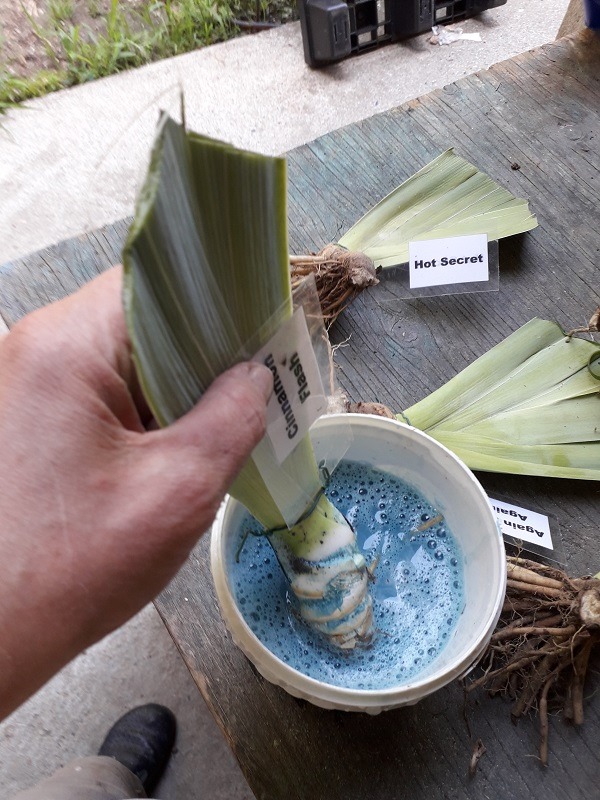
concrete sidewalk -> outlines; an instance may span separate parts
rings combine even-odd
[[[329,131],[384,110],[485,67],[554,38],[567,6],[567,0],[511,0],[505,5],[462,24],[465,31],[480,32],[482,42],[463,41],[447,46],[430,45],[427,34],[320,70],[311,70],[304,64],[299,24],[245,37],[28,102],[26,107],[10,113],[0,129],[0,263],[129,214],[132,209],[135,189],[146,165],[159,107],[177,112],[179,88],[185,92],[188,124],[191,129],[269,154],[279,154]]]
[[[426,35],[352,59],[320,71],[312,71],[304,65],[299,24],[222,44],[49,96],[10,113],[0,128],[0,263],[131,214],[136,187],[145,167],[159,107],[177,111],[179,87],[185,91],[188,127],[266,153],[281,153],[331,130],[395,106],[477,70],[554,39],[569,0],[508,0],[508,4],[462,24],[464,31],[481,32],[482,42],[463,41],[444,47],[431,45]],[[3,798],[29,785],[74,756],[94,753],[112,722],[130,706],[152,700],[168,704],[180,718],[180,735],[177,750],[156,796],[162,799],[251,800],[252,795],[154,609],[150,606],[130,623],[78,658],[39,693],[0,726],[0,787]]]

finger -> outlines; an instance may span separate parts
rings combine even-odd
[[[209,525],[220,502],[255,447],[264,435],[267,402],[272,392],[273,384],[272,374],[266,367],[255,363],[243,363],[232,368],[216,379],[197,405],[186,415],[168,427],[158,431],[144,434],[137,439],[143,451],[134,480],[149,502],[146,506],[146,512],[160,515],[166,523],[197,535]]]
[[[165,431],[172,446],[192,446],[201,460],[210,459],[217,474],[222,475],[228,487],[231,476],[235,475],[264,434],[265,428],[266,405],[273,389],[272,372],[262,365],[249,362],[239,364],[224,373],[213,382],[196,407]]]

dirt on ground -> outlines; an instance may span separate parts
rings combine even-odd
[[[21,5],[13,0],[0,0],[0,64],[4,65],[9,68],[11,72],[22,75],[29,75],[41,68],[49,67],[48,60],[42,43],[37,39]],[[41,6],[46,4],[38,3],[33,0],[24,0],[23,5],[35,20],[43,16]]]
[[[118,24],[123,24],[126,32],[138,33],[146,25],[145,20],[148,13],[157,23],[165,16],[160,12],[161,3],[152,3],[148,0],[119,0],[115,9],[114,0],[0,0],[0,83],[5,72],[23,78],[30,78],[41,70],[62,71],[67,65],[66,51],[61,44],[61,34],[64,33],[65,46],[73,53],[75,41],[94,41],[107,36],[107,17],[112,7]],[[295,0],[271,0],[265,5],[264,0],[249,0],[234,4],[240,19],[232,20],[237,28],[237,35],[247,35],[267,27],[272,27],[297,19]],[[220,13],[218,1],[214,3],[216,11]]]
[[[0,71],[4,68],[16,75],[29,78],[41,69],[52,69],[60,65],[59,50],[53,29],[57,18],[50,13],[51,0],[0,0]],[[82,30],[89,30],[94,33],[101,31],[103,27],[110,0],[73,0],[70,4],[73,10],[72,14],[60,24],[64,26],[80,26]],[[136,6],[131,0],[126,0],[125,5]],[[57,54],[54,58],[50,51],[54,48]]]

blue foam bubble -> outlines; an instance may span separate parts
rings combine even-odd
[[[355,462],[342,462],[333,475],[327,492],[332,501],[351,523],[367,563],[374,567],[371,594],[373,600],[375,635],[370,645],[344,652],[332,646],[320,635],[311,630],[298,616],[295,600],[265,536],[247,536],[236,562],[235,554],[247,528],[260,533],[259,525],[247,514],[237,534],[228,564],[231,587],[240,612],[251,629],[264,645],[283,661],[306,675],[336,686],[373,690],[391,688],[414,679],[431,665],[449,641],[464,606],[463,555],[445,520],[435,521],[440,514],[422,495],[400,480],[366,465]]]

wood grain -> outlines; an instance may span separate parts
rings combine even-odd
[[[334,343],[349,342],[337,351],[340,382],[352,400],[376,399],[399,411],[421,398],[534,315],[555,319],[566,328],[585,323],[600,301],[598,288],[600,181],[598,146],[600,119],[600,42],[587,31],[572,39],[561,40],[468,77],[396,109],[332,133],[289,154],[291,250],[296,253],[315,250],[338,237],[374,203],[444,149],[452,147],[517,195],[528,198],[540,224],[533,232],[500,243],[500,291],[422,300],[400,300],[393,278],[385,278],[344,313],[332,331]],[[584,728],[576,730],[551,716],[550,767],[543,771],[537,760],[537,730],[530,719],[513,727],[506,704],[480,695],[466,713],[461,688],[454,684],[414,706],[375,717],[323,711],[291,697],[263,680],[230,640],[218,613],[208,562],[208,540],[205,535],[179,575],[157,601],[157,607],[259,800],[321,800],[427,798],[536,798],[568,800],[600,796],[600,695],[591,688]],[[25,313],[67,293],[118,260],[127,225],[127,220],[0,268],[0,312],[10,325]],[[598,569],[598,484],[483,474],[479,477],[489,492],[554,515],[559,524],[570,571],[580,573]],[[472,781],[467,775],[473,744],[480,738],[488,749]]]

